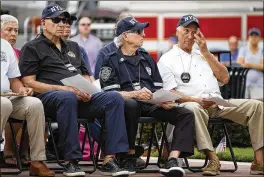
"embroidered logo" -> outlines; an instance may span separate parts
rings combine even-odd
[[[7,57],[5,52],[1,51],[1,62],[7,62]]]
[[[149,75],[151,75],[151,68],[149,67],[145,67],[145,68]]]
[[[70,50],[67,54],[71,57],[74,57],[75,59],[75,54],[71,51]]]
[[[100,74],[100,78],[105,82],[108,80],[111,74],[112,70],[112,68],[108,67],[102,67],[101,70]]]

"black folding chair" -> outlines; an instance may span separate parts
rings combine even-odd
[[[85,170],[84,172],[91,174],[95,172],[96,170],[96,163],[95,159],[94,154],[93,144],[91,140],[91,136],[89,128],[89,123],[93,122],[92,121],[88,119],[83,119],[79,118],[78,120],[77,118],[78,128],[79,129],[81,123],[84,127],[85,129],[85,141],[87,135],[90,146],[90,152],[92,163],[93,168],[91,169],[93,170]],[[56,162],[62,167],[66,166],[63,164],[64,160],[60,160],[57,145],[56,145],[54,136],[52,132],[53,132],[51,124],[55,122],[56,121],[52,121],[53,119],[49,117],[46,117],[46,121],[47,121],[50,134],[51,138],[55,153],[56,158]],[[56,172],[60,172],[64,169],[60,168],[49,168]],[[90,164],[80,164],[80,166],[91,166]],[[82,152],[83,152],[85,144],[82,144]],[[86,141],[82,142],[85,143],[85,142]]]
[[[26,129],[26,121],[24,120],[18,120],[13,118],[9,118],[8,121],[11,131],[13,145],[14,145],[15,156],[16,158],[18,171],[12,171],[4,172],[0,171],[0,175],[17,175],[21,173],[23,169],[22,168],[21,160],[20,158],[21,150],[20,145],[23,144],[24,137]],[[16,140],[16,136],[13,123],[22,123],[22,133],[20,141],[20,144],[18,144]]]

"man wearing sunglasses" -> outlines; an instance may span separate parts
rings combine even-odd
[[[86,53],[88,56],[92,72],[94,75],[94,71],[96,62],[96,57],[99,51],[102,47],[102,43],[100,39],[92,34],[91,33],[91,19],[87,17],[82,17],[79,22],[78,31],[79,29],[79,34],[72,38],[71,39],[71,40],[76,42],[85,49]]]
[[[119,45],[117,42],[117,36],[116,36],[111,43],[110,43],[106,45],[102,48],[100,50],[97,55],[95,69],[94,73],[94,77],[95,79],[99,79],[99,75],[101,67],[106,55],[115,51],[118,49]],[[132,15],[126,12],[119,14],[118,22],[117,20],[114,31],[115,34],[116,32],[116,25],[123,19],[128,17],[135,18]],[[139,48],[139,50],[145,51],[145,49],[143,48]]]
[[[128,142],[126,132],[124,114],[124,100],[120,94],[116,92],[109,92],[107,93],[101,92],[91,95],[82,92],[75,87],[65,86],[61,83],[62,79],[74,76],[79,74],[89,81],[91,81],[81,55],[79,46],[74,41],[70,43],[76,47],[71,48],[60,38],[63,36],[65,24],[70,15],[67,11],[56,4],[51,3],[43,10],[41,23],[43,27],[43,33],[37,38],[24,45],[21,51],[21,58],[19,63],[24,84],[34,89],[34,95],[40,99],[44,106],[46,116],[53,118],[58,124],[61,144],[59,146],[63,147],[65,160],[69,162],[65,165],[63,174],[66,176],[85,176],[85,173],[79,168],[78,162],[82,157],[78,136],[77,117],[94,119],[96,117],[105,119],[105,128],[107,133],[105,135],[105,158],[102,167],[104,174],[115,176],[129,176],[129,171],[120,169],[116,162],[115,157],[116,153],[126,153],[128,150]]]
[[[169,159],[164,166],[159,170],[163,175],[168,176],[181,177],[185,174],[184,170],[180,167],[178,159],[180,157],[186,157],[193,154],[194,138],[194,115],[190,110],[183,108],[175,107],[173,102],[165,102],[159,105],[150,104],[139,100],[148,100],[152,98],[152,93],[162,88],[163,84],[162,79],[159,73],[157,65],[151,56],[145,51],[137,50],[142,46],[145,36],[144,29],[149,26],[149,23],[140,23],[133,18],[127,17],[119,22],[116,29],[117,41],[119,48],[115,51],[107,55],[103,63],[100,73],[100,81],[102,89],[106,91],[110,91],[114,90],[119,92],[125,99],[125,115],[129,146],[129,153],[135,145],[136,134],[138,126],[138,121],[140,116],[153,117],[161,122],[168,122],[177,127],[173,133],[173,139]],[[134,161],[130,161],[130,166],[131,168],[136,165]],[[126,158],[124,161],[124,166],[128,165]]]

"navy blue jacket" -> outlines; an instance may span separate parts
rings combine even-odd
[[[162,88],[163,82],[162,84],[162,79],[158,70],[157,65],[153,59],[146,51],[140,50],[137,51],[135,56],[124,56],[119,48],[118,50],[107,55],[104,60],[100,72],[100,83],[103,90],[108,91],[112,90],[121,91],[131,91],[139,89],[145,87],[154,92],[158,89]],[[140,87],[138,86],[140,81]]]

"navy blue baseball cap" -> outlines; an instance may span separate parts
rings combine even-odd
[[[141,30],[149,26],[149,22],[143,23],[138,22],[135,18],[131,17],[128,17],[123,19],[117,24],[116,32],[116,36],[118,36],[124,32],[131,30]]]
[[[51,3],[45,7],[42,12],[42,16],[41,19],[48,18],[46,17],[52,18],[57,17],[64,13],[66,18],[70,18],[70,16],[69,12],[65,11],[67,10],[54,3]]]
[[[249,28],[248,35],[250,36],[254,34],[258,35],[256,36],[261,36],[261,33],[259,29],[257,28],[251,28],[250,30]]]
[[[190,14],[188,15],[186,15],[182,16],[177,25],[177,27],[182,26],[186,27],[187,26],[191,24],[192,23],[196,24],[198,28],[200,27],[198,19],[194,16]]]

